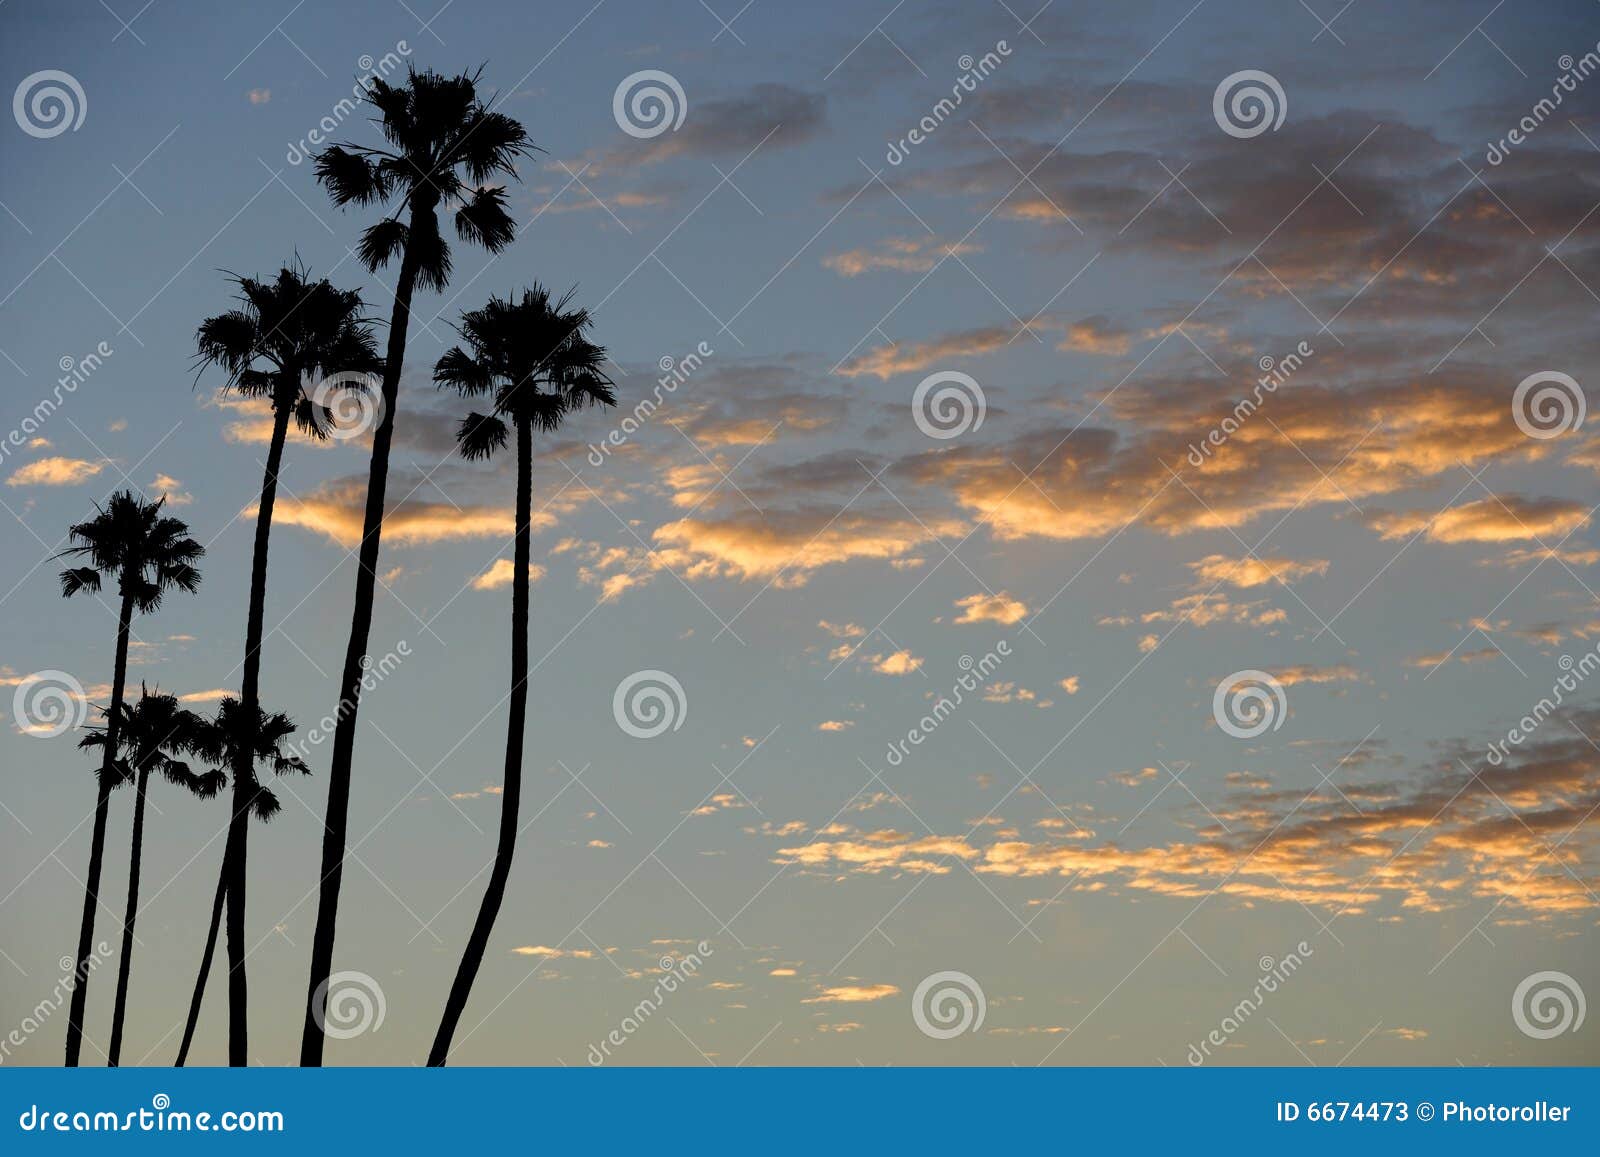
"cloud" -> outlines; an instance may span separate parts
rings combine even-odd
[[[161,495],[169,506],[182,506],[192,504],[195,496],[184,491],[180,481],[164,473],[158,473],[147,489],[154,493]]]
[[[1012,597],[1007,593],[1002,591],[992,595],[976,594],[957,600],[954,605],[963,609],[963,613],[953,621],[959,624],[973,624],[987,621],[1003,625],[1012,625],[1027,616],[1028,608],[1022,601]]]
[[[848,729],[854,726],[854,721],[826,720],[818,725],[817,730],[824,732],[840,732]]]
[[[1370,517],[1370,523],[1383,539],[1408,538],[1423,532],[1430,541],[1450,544],[1472,542],[1500,542],[1547,538],[1557,540],[1590,523],[1589,508],[1582,503],[1554,498],[1525,498],[1515,494],[1479,500],[1448,508],[1440,514],[1418,510],[1379,513]]]
[[[236,690],[226,689],[211,689],[183,694],[178,697],[181,703],[203,703],[218,702],[224,698],[238,698],[240,693]]]
[[[1250,588],[1278,581],[1289,584],[1309,575],[1326,575],[1330,560],[1318,559],[1299,561],[1290,559],[1254,557],[1235,559],[1219,554],[1212,554],[1188,564],[1200,582],[1210,584],[1226,583],[1240,588]]]
[[[514,531],[514,515],[510,506],[463,505],[406,498],[386,511],[383,527],[384,542],[399,545],[418,545],[461,539],[484,538],[510,539]],[[327,482],[304,496],[280,495],[273,515],[276,523],[298,526],[323,535],[346,548],[356,547],[362,539],[367,478],[348,477]],[[532,522],[536,530],[556,525],[556,517],[547,511],[535,511]],[[391,476],[389,490],[404,495],[408,488]]]
[[[53,456],[36,460],[20,467],[7,478],[7,486],[67,486],[80,484],[100,474],[109,463],[103,460],[99,461]]]
[[[1102,314],[1069,324],[1066,328],[1066,335],[1056,347],[1062,350],[1086,353],[1102,356],[1120,356],[1126,354],[1129,348],[1129,335],[1127,331],[1117,326]]]
[[[947,334],[924,342],[904,343],[872,349],[849,360],[837,372],[846,377],[869,375],[884,380],[897,374],[917,371],[953,360],[976,357],[1005,347],[1015,335],[1015,330],[1000,326],[991,326]]]
[[[1300,684],[1322,684],[1340,682],[1357,682],[1363,678],[1362,673],[1354,667],[1346,663],[1326,666],[1300,665],[1286,667],[1275,670],[1272,673],[1279,683],[1285,687]]]
[[[860,1003],[878,1001],[897,995],[900,991],[898,986],[886,983],[878,984],[848,984],[821,988],[817,995],[802,999],[801,1003],[809,1004],[828,1003]]]
[[[491,567],[472,580],[470,585],[473,590],[486,591],[510,587],[514,576],[515,568],[512,560],[502,558],[495,560]],[[539,582],[546,575],[546,568],[536,563],[529,563],[527,571],[530,584]]]
[[[961,256],[982,251],[982,246],[971,243],[948,243],[932,237],[922,238],[890,238],[871,248],[859,248],[824,257],[822,265],[845,277],[855,277],[870,272],[885,270],[907,273],[927,273],[948,256]]]
[[[887,655],[864,656],[864,660],[878,673],[893,676],[906,675],[920,670],[924,662],[922,657],[914,656],[910,651],[902,649]]]
[[[270,89],[264,88],[254,88],[248,91],[247,96],[248,102],[252,105],[263,105],[269,103],[272,95]]]
[[[1073,695],[1077,694],[1080,688],[1080,676],[1071,676],[1061,679],[1058,685],[1069,695]]]

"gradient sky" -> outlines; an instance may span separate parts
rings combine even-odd
[[[0,1027],[49,994],[75,941],[94,780],[71,735],[39,739],[13,716],[12,688],[33,671],[65,670],[103,704],[116,622],[107,603],[58,597],[52,551],[112,488],[164,493],[208,547],[203,588],[138,621],[132,678],[209,703],[237,685],[264,417],[191,372],[195,325],[230,304],[225,271],[268,274],[295,254],[388,317],[393,270],[366,273],[349,250],[374,213],[336,210],[291,151],[386,52],[447,72],[473,68],[545,151],[509,189],[520,237],[497,259],[459,245],[449,290],[420,296],[407,350],[372,653],[410,652],[362,704],[336,968],[369,974],[385,995],[382,1028],[329,1044],[329,1063],[420,1063],[432,1036],[492,855],[505,724],[512,464],[467,465],[449,451],[462,406],[428,380],[459,312],[533,281],[578,290],[614,360],[621,410],[585,413],[540,447],[525,817],[511,888],[459,1033],[455,1063],[576,1064],[651,991],[662,957],[706,941],[704,967],[613,1055],[622,1064],[1175,1064],[1303,940],[1305,964],[1215,1055],[1217,1064],[1538,1064],[1600,1061],[1596,1024],[1547,1041],[1517,1031],[1511,994],[1526,975],[1557,969],[1596,994],[1600,698],[1586,685],[1496,767],[1484,755],[1600,637],[1593,426],[1535,439],[1513,419],[1517,383],[1546,370],[1592,385],[1600,291],[1600,79],[1589,78],[1497,166],[1485,156],[1600,37],[1596,4],[1171,2],[902,4],[385,2],[254,6],[10,1],[0,11],[6,92],[44,68],[72,73],[88,102],[81,127],[44,140],[3,124],[0,428],[15,429],[62,372],[103,342],[114,352],[0,471]],[[309,726],[331,711],[349,621],[367,444],[290,441],[272,546],[262,701]],[[125,1059],[171,1063],[220,860],[223,805],[154,794]],[[293,1062],[311,937],[327,748],[251,845],[252,1059]],[[943,1041],[917,1031],[912,993],[936,972],[968,973],[987,997],[982,1028]],[[1286,95],[1283,125],[1247,139],[1225,134],[1212,112],[1218,82],[1247,68],[1271,73]],[[611,99],[625,76],[665,70],[686,95],[683,124],[648,140],[622,132]],[[613,718],[613,691],[638,670],[668,671],[685,692],[679,727],[639,740]],[[912,417],[917,384],[944,370],[971,375],[986,402],[982,426],[935,440]],[[1212,715],[1217,684],[1242,669],[1272,673],[1286,698],[1275,729],[1236,739]],[[699,342],[713,353],[624,447],[595,466],[587,450]],[[1209,461],[1187,459],[1261,373],[1303,342],[1313,353]],[[1002,640],[1010,652],[984,686],[902,760],[887,749]],[[131,798],[114,799],[98,939],[117,942]],[[1001,63],[898,165],[887,154],[1001,40]],[[21,1063],[59,1063],[64,1011],[12,1055]],[[91,988],[88,1060],[105,1046],[111,970]],[[220,984],[201,1023],[197,1059],[224,1058]],[[334,135],[377,143],[356,116]]]

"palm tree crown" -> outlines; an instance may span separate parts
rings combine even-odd
[[[325,279],[311,281],[304,264],[285,265],[272,280],[237,276],[240,306],[204,321],[197,331],[198,367],[220,366],[227,375],[224,387],[248,398],[267,398],[275,415],[292,413],[300,430],[314,437],[325,438],[332,416],[306,392],[309,382],[335,372],[375,373],[383,368],[359,291],[341,291]]]
[[[393,214],[364,231],[358,256],[373,271],[383,266],[396,254],[406,250],[418,263],[418,280],[424,287],[440,290],[448,283],[451,267],[450,249],[439,230],[436,208],[442,203],[454,206],[457,237],[497,253],[515,238],[515,223],[507,210],[504,189],[485,184],[499,176],[514,176],[516,159],[537,152],[520,123],[484,104],[476,94],[477,73],[447,77],[432,71],[412,71],[403,85],[391,85],[379,78],[371,81],[366,100],[375,107],[388,149],[333,145],[316,156],[315,171],[336,205],[387,203],[398,196]],[[409,222],[401,216],[409,208]]]
[[[183,521],[160,514],[166,498],[148,503],[130,490],[117,491],[93,519],[70,526],[69,537],[73,544],[63,554],[87,559],[90,565],[64,570],[60,576],[63,596],[100,591],[103,577],[116,581],[120,593],[130,597],[135,610],[145,614],[158,608],[164,593],[173,587],[192,593],[198,589],[200,573],[194,564],[204,555],[204,547],[188,536],[188,527]]]
[[[257,764],[269,767],[279,776],[292,772],[309,775],[311,769],[286,743],[296,730],[294,722],[284,713],[270,713],[258,708],[254,727],[246,726],[246,716],[240,701],[230,696],[222,698],[215,719],[201,719],[193,749],[196,756],[219,767],[232,768],[237,776]],[[281,810],[277,796],[250,773],[244,787],[244,801],[257,819],[268,822]],[[250,744],[249,760],[239,760],[240,744]]]
[[[150,691],[141,687],[141,698],[133,704],[123,703],[118,710],[118,752],[113,755],[112,766],[115,786],[135,781],[142,774],[155,774],[203,799],[215,797],[226,782],[225,774],[215,771],[196,774],[177,755],[194,752],[205,720],[182,706],[176,696]],[[81,748],[105,749],[110,725],[92,730],[78,743]]]
[[[570,306],[573,290],[554,300],[548,290],[535,283],[519,300],[492,298],[484,308],[464,313],[458,330],[470,349],[452,347],[437,362],[433,378],[441,388],[452,387],[465,397],[492,397],[491,414],[470,413],[458,427],[458,447],[467,459],[485,459],[508,442],[508,422],[543,431],[556,430],[568,413],[585,405],[615,405],[613,385],[601,369],[607,351],[587,338],[592,319],[588,309]]]

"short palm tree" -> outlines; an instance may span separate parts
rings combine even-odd
[[[120,780],[114,757],[119,745],[129,644],[134,615],[157,611],[165,593],[174,588],[192,593],[199,587],[200,573],[195,566],[205,549],[189,535],[185,522],[162,514],[165,498],[149,503],[129,489],[114,493],[94,518],[69,528],[70,547],[63,554],[85,560],[88,565],[62,571],[60,578],[64,597],[100,592],[104,583],[114,584],[119,599],[118,626],[111,699],[107,709],[103,753],[98,779],[91,843],[66,1040],[65,1064],[77,1066],[81,1049],[93,937],[110,794]]]
[[[179,757],[192,751],[199,739],[202,719],[181,706],[176,696],[152,692],[142,687],[139,701],[121,705],[116,762],[119,783],[133,783],[136,792],[133,817],[128,889],[108,1059],[110,1067],[119,1066],[138,908],[147,790],[153,773],[203,799],[215,797],[227,780],[220,770],[196,775]],[[79,747],[107,749],[110,724],[85,736]]]
[[[216,365],[226,373],[224,389],[270,403],[272,427],[257,512],[240,699],[245,720],[259,710],[260,653],[263,640],[269,541],[280,468],[291,415],[301,430],[312,437],[325,438],[331,421],[325,398],[311,396],[312,382],[335,373],[372,374],[382,367],[358,291],[339,291],[326,280],[311,281],[303,264],[285,265],[274,279],[237,278],[239,307],[203,321],[196,336],[200,368]],[[248,1026],[244,936],[247,872],[248,806],[241,795],[253,778],[249,767],[232,768],[235,796],[222,871],[228,917],[230,1065],[246,1064]],[[240,759],[249,759],[252,747],[246,742],[235,748]]]
[[[312,1067],[323,1062],[325,988],[331,969],[347,833],[349,792],[358,707],[372,617],[392,433],[414,289],[443,289],[449,280],[452,259],[437,218],[442,205],[453,208],[457,237],[498,254],[515,238],[515,222],[507,211],[504,191],[488,182],[515,175],[516,161],[535,152],[521,124],[478,99],[477,74],[453,76],[412,71],[401,86],[374,79],[366,93],[388,147],[333,146],[318,154],[315,171],[336,205],[393,204],[393,212],[364,232],[358,254],[372,271],[399,258],[382,385],[382,415],[374,433],[352,621],[341,678],[324,829],[319,898],[303,1027],[301,1063]]]
[[[458,447],[467,460],[487,459],[506,446],[515,433],[517,470],[512,595],[511,687],[498,844],[488,884],[459,966],[427,1063],[444,1065],[505,893],[517,836],[528,677],[529,573],[531,547],[531,480],[534,432],[555,432],[570,412],[587,404],[614,405],[616,394],[601,369],[606,351],[586,338],[591,320],[587,310],[570,307],[571,293],[553,301],[548,291],[536,285],[516,300],[492,298],[485,308],[463,314],[459,330],[469,349],[454,346],[435,366],[434,381],[465,396],[490,398],[491,413],[471,413],[459,424]]]
[[[191,750],[199,759],[246,777],[242,786],[236,779],[234,795],[236,809],[242,807],[246,816],[269,822],[281,809],[276,795],[256,779],[255,766],[271,767],[275,774],[310,774],[309,768],[287,743],[297,728],[287,715],[256,710],[253,727],[246,724],[250,717],[239,699],[223,697],[215,719],[200,719]],[[206,940],[176,1065],[182,1067],[187,1058],[195,1033],[222,920],[224,901],[232,885],[226,870],[228,852],[224,851],[224,870],[220,872]],[[229,1047],[231,1057],[235,1038],[230,1030]],[[240,812],[236,810],[229,827]]]

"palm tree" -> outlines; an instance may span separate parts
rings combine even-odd
[[[498,843],[489,881],[459,966],[427,1063],[444,1065],[504,896],[516,843],[527,693],[533,432],[554,432],[570,412],[586,404],[615,405],[613,386],[601,371],[606,351],[586,338],[591,319],[586,309],[570,308],[571,292],[554,302],[547,290],[535,285],[517,301],[492,298],[483,309],[464,313],[459,330],[471,352],[455,347],[444,353],[434,369],[435,382],[469,397],[491,397],[491,414],[470,413],[458,426],[458,448],[468,460],[486,459],[506,446],[513,429],[516,437],[517,471],[513,576],[510,704]]]
[[[192,750],[201,760],[234,770],[246,768],[244,784],[234,781],[235,806],[261,822],[270,821],[281,809],[277,796],[254,776],[257,764],[270,767],[278,776],[293,772],[311,774],[303,759],[287,745],[296,728],[288,715],[256,709],[253,728],[245,724],[251,717],[238,699],[224,696],[214,720],[201,719]],[[197,1025],[222,920],[224,901],[231,886],[227,868],[228,853],[225,849],[206,940],[176,1065],[183,1066],[189,1053]],[[230,1030],[229,1045],[231,1057],[235,1037]]]
[[[215,797],[227,780],[219,770],[196,775],[177,756],[192,751],[199,737],[201,719],[181,706],[175,695],[152,693],[141,685],[141,697],[134,705],[123,704],[119,711],[117,770],[119,783],[133,782],[136,793],[133,820],[127,900],[123,925],[123,936],[107,1065],[115,1068],[119,1064],[137,916],[146,803],[149,781],[153,772],[202,799]],[[85,736],[79,747],[107,749],[110,725]]]
[[[119,749],[121,720],[131,626],[135,614],[157,611],[166,591],[175,588],[192,593],[199,587],[200,573],[194,564],[204,555],[204,547],[188,536],[187,524],[161,513],[165,498],[148,503],[129,489],[114,493],[94,518],[69,528],[70,547],[64,555],[86,559],[89,565],[62,571],[60,577],[63,597],[99,592],[103,581],[115,582],[120,601],[111,702],[108,707],[103,756],[98,778],[91,845],[67,1033],[65,1062],[68,1067],[77,1067],[81,1048],[98,890],[103,859],[110,793],[119,781],[114,756]]]
[[[271,407],[272,429],[257,511],[240,701],[245,720],[259,712],[260,651],[263,639],[269,541],[278,479],[290,418],[310,437],[325,438],[331,421],[325,398],[308,394],[310,382],[334,373],[368,374],[382,368],[358,292],[337,290],[326,280],[311,282],[303,264],[284,265],[275,279],[234,278],[240,290],[238,308],[203,321],[196,336],[199,366],[217,365],[226,372],[224,387],[248,398],[266,399]],[[248,1027],[244,935],[247,873],[248,805],[241,795],[253,779],[251,767],[232,768],[235,796],[218,890],[227,896],[229,976],[229,1062],[234,1065],[246,1064]],[[251,759],[252,744],[240,743],[235,750],[241,760]]]
[[[442,291],[451,272],[450,250],[439,229],[440,203],[453,207],[457,236],[497,254],[515,238],[515,226],[503,190],[486,183],[503,176],[514,177],[516,160],[535,151],[521,125],[478,99],[476,74],[451,77],[412,70],[403,86],[375,79],[367,92],[388,148],[333,146],[318,154],[315,171],[336,205],[393,203],[393,213],[364,231],[358,254],[371,271],[400,258],[382,384],[382,414],[373,439],[351,628],[341,677],[321,863],[321,880],[302,1037],[301,1065],[321,1065],[325,1040],[322,1028],[326,982],[330,975],[347,832],[350,784],[357,714],[372,616],[390,450],[413,292],[419,286]]]

